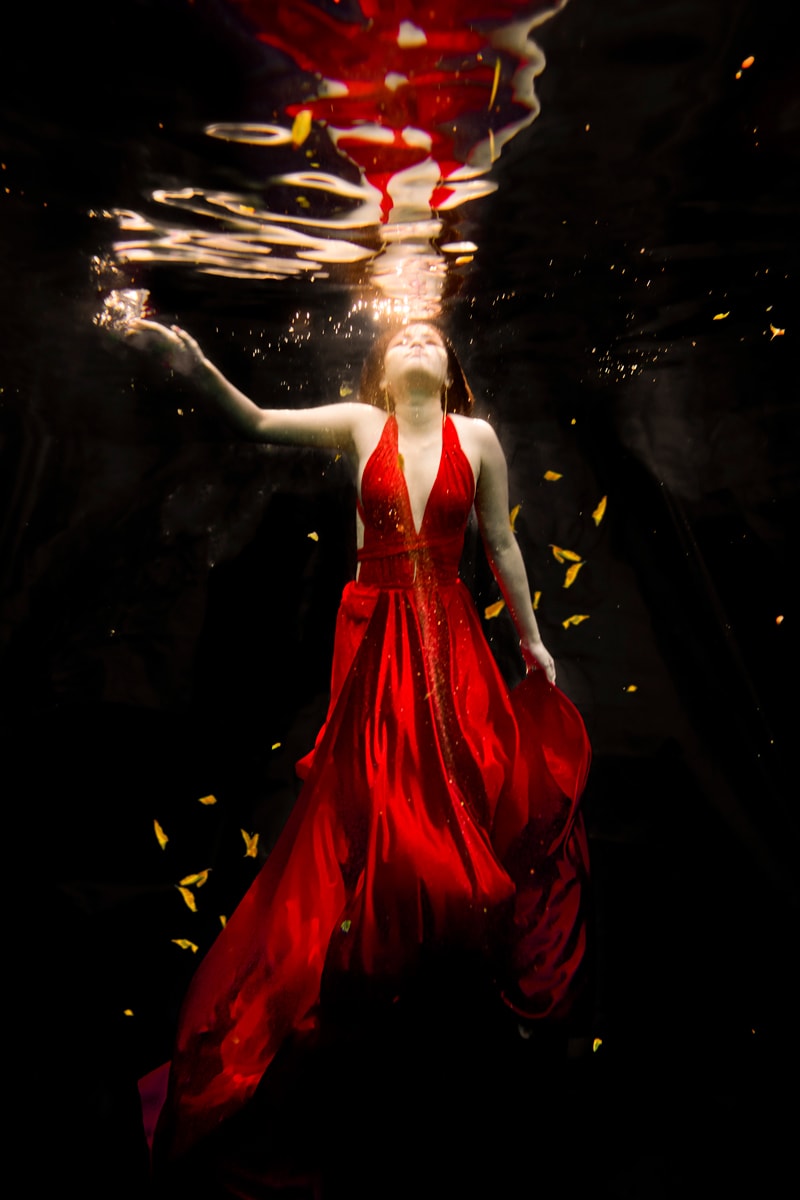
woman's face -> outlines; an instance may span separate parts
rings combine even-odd
[[[448,355],[442,336],[434,326],[423,323],[414,323],[395,334],[388,344],[384,356],[384,378],[386,386],[396,399],[406,391],[420,390],[441,391],[448,379]]]

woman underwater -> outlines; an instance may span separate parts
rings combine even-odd
[[[344,590],[337,621],[329,710],[313,749],[297,768],[305,784],[278,843],[195,975],[181,1013],[167,1100],[156,1137],[157,1155],[175,1159],[250,1101],[279,1050],[314,1038],[342,996],[374,1010],[397,1003],[408,984],[436,962],[479,961],[512,1013],[532,1021],[565,1016],[579,989],[586,944],[581,890],[588,873],[586,842],[578,805],[591,755],[580,714],[555,686],[555,666],[538,630],[522,555],[510,525],[506,460],[491,425],[470,416],[473,397],[451,344],[432,323],[412,323],[378,340],[363,368],[359,401],[293,410],[263,410],[227,381],[184,330],[140,319],[127,335],[134,346],[158,353],[196,385],[243,435],[253,439],[336,450],[350,458],[357,484],[358,575]],[[467,588],[457,574],[473,504],[488,558],[518,633],[528,675],[510,692],[498,671]]]

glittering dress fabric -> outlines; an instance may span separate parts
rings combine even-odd
[[[177,1156],[232,1115],[252,1096],[281,1046],[315,1036],[327,1008],[347,997],[390,1005],[426,965],[457,950],[484,962],[507,1006],[530,1018],[560,1017],[572,1002],[586,946],[581,892],[588,872],[586,840],[578,806],[591,755],[582,720],[569,700],[537,670],[509,693],[484,637],[475,607],[457,572],[476,484],[452,419],[445,418],[440,465],[419,530],[415,528],[398,449],[397,421],[390,416],[363,474],[359,507],[366,528],[357,581],[346,585],[338,615],[329,711],[312,752],[298,765],[304,787],[277,845],[196,973],[182,1010],[165,1105],[156,1138],[157,1151]]]

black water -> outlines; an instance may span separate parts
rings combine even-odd
[[[458,212],[454,226],[480,249],[446,300],[446,318],[475,389],[507,448],[521,542],[535,583],[549,600],[539,614],[564,687],[584,711],[596,756],[585,804],[593,851],[595,984],[580,1033],[603,1044],[571,1065],[555,1087],[567,1166],[561,1176],[539,1137],[516,1122],[502,1161],[519,1164],[519,1195],[532,1195],[544,1156],[548,1193],[657,1198],[733,1188],[772,1195],[788,1161],[797,998],[792,961],[798,906],[796,789],[789,768],[795,726],[792,537],[798,492],[796,342],[798,107],[788,6],[737,0],[574,0],[538,34],[548,66],[536,85],[543,112],[496,163],[497,193]],[[351,485],[339,465],[312,455],[234,445],[216,420],[91,324],[99,304],[90,259],[111,249],[114,223],[89,213],[141,207],[154,187],[241,185],[254,165],[201,135],[207,122],[258,115],[261,92],[277,83],[220,15],[222,5],[138,2],[23,13],[2,98],[2,184],[3,698],[6,715],[7,926],[13,948],[6,1033],[24,1064],[6,1080],[26,1137],[40,1146],[30,1177],[55,1162],[61,1187],[87,1195],[143,1195],[134,1080],[168,1055],[175,1014],[194,962],[171,937],[207,944],[258,866],[242,854],[241,826],[272,839],[294,797],[292,767],[323,714],[334,616],[347,562]],[[160,316],[182,321],[237,384],[265,402],[321,401],[355,370],[370,325],[351,319],[349,279],[257,283],[162,266],[143,273]],[[213,865],[205,911],[190,915],[173,886],[179,876]],[[568,593],[548,544],[577,548],[588,563]],[[503,667],[514,676],[513,637],[501,620],[488,626]],[[495,597],[479,558],[474,582],[481,605]],[[154,817],[173,837],[167,854],[154,841]],[[609,506],[599,527],[587,518],[603,494]],[[580,626],[562,627],[571,612],[590,614]]]

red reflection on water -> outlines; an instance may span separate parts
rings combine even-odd
[[[446,204],[454,191],[446,182],[468,162],[479,143],[516,124],[530,120],[535,101],[532,87],[520,86],[519,69],[531,65],[526,40],[531,25],[562,7],[566,0],[408,0],[360,0],[361,20],[326,11],[309,0],[228,0],[249,22],[257,38],[289,55],[300,69],[323,77],[317,96],[287,109],[292,116],[304,108],[335,132],[336,145],[363,170],[366,178],[381,191],[383,220],[393,207],[388,185],[397,173],[430,159],[438,165],[439,181],[428,197],[433,211]],[[521,23],[514,36],[507,35],[512,22]],[[351,14],[360,7],[352,2],[348,7]],[[482,166],[487,170],[494,152]]]

